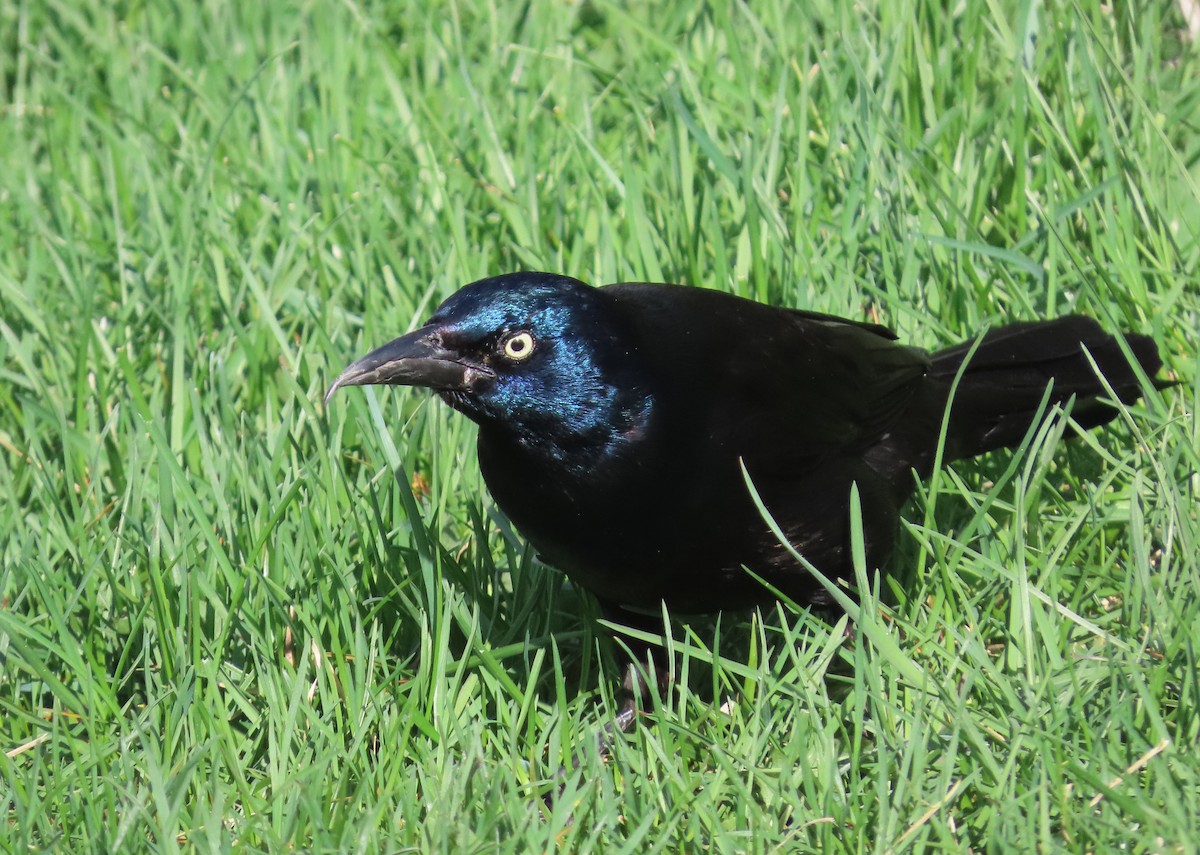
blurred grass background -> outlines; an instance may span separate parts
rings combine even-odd
[[[0,845],[12,851],[551,851],[1191,851],[1200,837],[1198,467],[1200,60],[1174,3],[899,2],[487,2],[199,3],[0,0]],[[899,646],[882,648],[803,613],[724,617],[720,636],[738,638],[737,655],[715,656],[713,627],[676,628],[680,688],[601,764],[593,731],[612,711],[613,667],[590,603],[535,560],[493,508],[475,468],[472,426],[423,393],[383,390],[319,404],[324,386],[350,358],[410,328],[461,283],[512,269],[547,269],[599,283],[627,279],[678,281],[893,325],[907,341],[935,348],[994,324],[1074,312],[1154,335],[1179,386],[1128,410],[1114,426],[1067,444],[1069,424],[1047,426],[1022,451],[957,466],[923,489],[883,590],[887,609],[868,598],[863,618]],[[577,750],[585,757],[549,808],[538,796]]]

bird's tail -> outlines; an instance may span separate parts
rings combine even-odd
[[[1095,320],[1078,316],[1068,316],[1049,321],[1012,324],[987,332],[968,361],[952,403],[946,443],[946,460],[960,459],[1019,444],[1037,416],[1047,385],[1051,386],[1049,405],[1076,399],[1071,415],[1078,424],[1088,429],[1110,421],[1118,412],[1105,400],[1109,397],[1087,354],[1121,401],[1129,404],[1140,397],[1144,388],[1117,338],[1104,332]],[[1170,385],[1153,379],[1163,364],[1153,339],[1141,334],[1124,334],[1129,353],[1156,386]],[[973,341],[933,353],[930,375],[950,386],[974,345]]]

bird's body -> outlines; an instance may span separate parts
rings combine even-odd
[[[608,604],[656,610],[661,601],[681,613],[748,607],[771,596],[747,567],[802,603],[822,598],[822,590],[773,536],[749,496],[741,466],[743,461],[767,505],[787,527],[795,546],[837,576],[847,538],[849,484],[853,479],[887,517],[874,540],[889,540],[912,473],[891,465],[900,455],[880,455],[875,469],[865,462],[866,454],[896,416],[897,397],[907,400],[929,365],[924,353],[895,345],[873,328],[780,310],[713,291],[661,285],[625,284],[601,288],[597,295],[612,304],[622,359],[637,365],[627,424],[597,444],[573,451],[569,441],[552,453],[501,426],[480,426],[479,461],[493,498],[547,561]],[[841,358],[862,379],[854,389],[838,383],[830,361]],[[839,494],[845,509],[834,509],[832,495]]]
[[[1085,348],[1122,401],[1137,399],[1143,388],[1119,343],[1092,321],[1076,316],[999,328],[983,337],[964,369],[971,343],[932,354],[900,344],[884,327],[763,305],[714,291],[670,285],[622,284],[598,288],[550,274],[513,274],[470,284],[446,301],[424,327],[373,352],[348,368],[332,387],[370,383],[426,385],[479,424],[479,460],[485,480],[496,502],[542,557],[613,609],[657,610],[663,601],[675,612],[694,613],[752,606],[773,597],[756,575],[798,603],[825,603],[827,594],[769,530],[745,485],[742,466],[795,549],[830,578],[850,576],[850,495],[855,484],[859,494],[869,567],[879,567],[892,548],[901,507],[933,465],[955,375],[962,374],[947,420],[944,457],[949,461],[1018,443],[1037,417],[1050,384],[1050,404],[1076,398],[1074,417],[1087,428],[1113,416]],[[1162,365],[1151,339],[1130,334],[1127,349],[1150,379]]]

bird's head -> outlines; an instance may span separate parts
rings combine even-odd
[[[516,441],[558,454],[574,454],[589,448],[598,451],[644,429],[652,401],[648,391],[639,385],[635,349],[620,318],[603,292],[568,277],[538,273],[515,273],[478,281],[462,288],[442,304],[422,327],[374,350],[346,368],[330,387],[325,401],[342,386],[377,384],[423,386],[437,391],[452,406],[487,429],[510,434]]]

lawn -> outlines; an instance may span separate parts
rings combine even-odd
[[[1175,3],[873,2],[410,2],[0,0],[0,849],[11,851],[620,852],[1193,851],[1200,834],[1200,423],[1200,54]],[[1123,410],[1113,426],[1083,435],[1065,418],[1046,423],[1020,449],[953,466],[920,489],[885,576],[865,583],[853,623],[786,607],[672,628],[676,686],[602,762],[595,732],[613,712],[618,657],[590,601],[534,556],[494,507],[476,470],[473,426],[420,390],[353,390],[322,406],[324,387],[351,358],[411,328],[462,283],[516,269],[553,270],[592,281],[678,281],[893,326],[906,341],[932,348],[958,342],[994,324],[1076,312],[1155,337],[1176,385]]]

